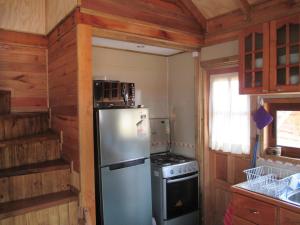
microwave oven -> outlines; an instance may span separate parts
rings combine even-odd
[[[94,108],[103,108],[126,107],[134,107],[135,105],[135,84],[133,83],[122,82],[118,81],[98,80],[94,80],[93,88],[94,102]]]

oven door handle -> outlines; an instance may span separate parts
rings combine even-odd
[[[195,178],[199,176],[200,175],[197,174],[193,175],[186,177],[175,179],[169,179],[168,178],[167,183],[172,183],[179,182]]]

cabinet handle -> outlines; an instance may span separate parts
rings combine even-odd
[[[282,91],[282,89],[280,88],[275,89],[278,91]]]
[[[249,209],[249,211],[251,214],[255,214],[256,215],[260,214],[260,212],[258,210],[254,209]]]
[[[264,89],[263,88],[263,93],[267,93],[268,91]]]

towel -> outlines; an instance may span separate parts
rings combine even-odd
[[[232,201],[231,201],[228,206],[224,217],[224,225],[233,225],[233,205]]]

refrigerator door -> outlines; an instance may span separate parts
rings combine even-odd
[[[103,225],[152,225],[152,204],[150,168],[150,159],[142,159],[144,160],[137,165],[123,168],[111,168],[109,167],[101,168],[102,196],[102,208],[103,216],[102,214]]]
[[[98,129],[97,133],[98,151],[100,166],[102,167],[141,158],[148,158],[150,154],[150,134],[149,115],[147,109],[111,109],[107,110],[97,110],[97,125]]]

